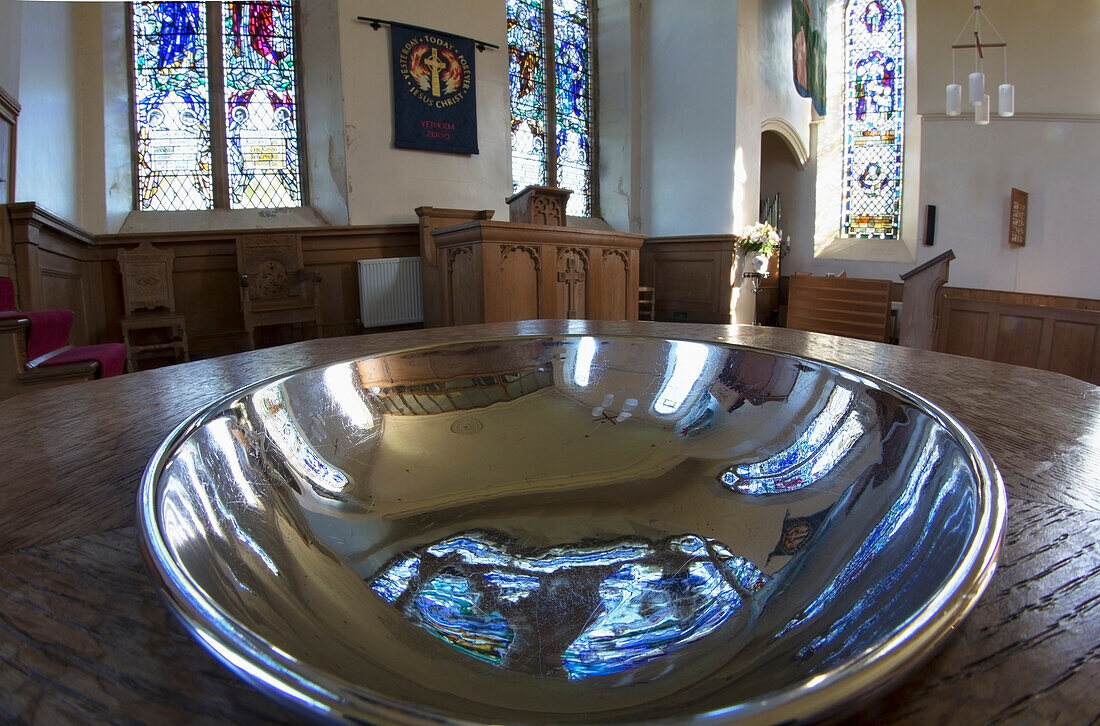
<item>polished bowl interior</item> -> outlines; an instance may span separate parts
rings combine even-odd
[[[335,720],[412,723],[649,722],[656,720],[757,723],[810,719],[854,704],[920,660],[967,612],[992,573],[1005,516],[1004,491],[993,464],[975,439],[935,406],[890,384],[823,363],[740,346],[642,337],[547,336],[494,339],[388,353],[303,371],[239,391],[185,423],[164,443],[146,472],[139,497],[140,530],[148,559],[172,610],[206,648],[249,682],[294,708]]]

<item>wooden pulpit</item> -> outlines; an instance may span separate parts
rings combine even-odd
[[[639,252],[644,235],[598,230],[506,222],[479,221],[435,230],[433,236],[439,259],[443,325],[512,321],[543,318],[566,318],[600,320],[638,320]]]

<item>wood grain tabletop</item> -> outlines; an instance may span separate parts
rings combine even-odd
[[[890,380],[938,404],[974,433],[991,454],[1003,477],[1009,498],[1008,526],[997,571],[982,599],[936,654],[888,689],[837,720],[857,724],[1100,724],[1100,388],[1059,374],[907,348],[768,327],[571,321],[536,321],[375,334],[304,342],[21,395],[0,403],[0,723],[114,723],[298,723],[302,720],[252,689],[213,659],[179,626],[159,600],[140,553],[133,519],[139,477],[158,446],[183,419],[240,387],[306,367],[407,347],[518,334],[635,334],[747,344],[838,364]]]

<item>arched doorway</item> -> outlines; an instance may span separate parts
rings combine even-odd
[[[791,125],[779,119],[772,119],[763,123],[761,135],[759,184],[761,204],[760,221],[772,221],[782,232],[783,245],[780,256],[773,257],[768,278],[762,280],[756,302],[756,321],[768,325],[783,325],[785,316],[786,286],[784,278],[795,271],[783,268],[790,248],[807,245],[812,249],[815,208],[815,191],[812,173],[807,173],[808,155],[806,144]]]

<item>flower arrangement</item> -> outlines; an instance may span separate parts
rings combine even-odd
[[[779,248],[780,238],[778,231],[768,222],[760,222],[754,225],[745,228],[737,238],[737,245],[742,254],[746,256],[757,253],[769,256]]]

